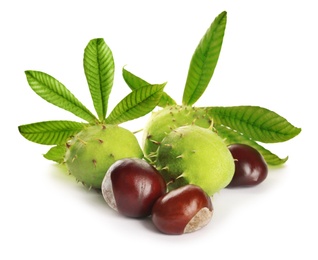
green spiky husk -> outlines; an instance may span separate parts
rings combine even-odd
[[[195,125],[206,128],[211,127],[212,121],[205,108],[200,108],[189,106],[174,105],[172,106],[168,106],[156,112],[153,112],[151,116],[144,129],[144,132],[142,140],[142,145],[145,156],[153,163],[155,155],[161,141],[173,130],[181,126],[191,125]]]
[[[129,130],[115,125],[106,125],[98,125],[90,126],[83,130],[72,138],[67,144],[67,150],[65,156],[65,163],[70,173],[79,181],[89,188],[100,189],[102,181],[109,167],[117,160],[125,158],[143,158],[143,153],[137,139]]]
[[[169,133],[161,142],[158,149],[154,163],[166,181],[169,190],[174,189],[187,184],[194,184],[199,186],[210,196],[219,191],[228,185],[233,177],[234,173],[234,160],[229,150],[223,140],[214,132],[209,129],[204,128],[194,125],[177,128]]]

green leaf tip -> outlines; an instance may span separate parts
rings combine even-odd
[[[84,57],[83,62],[84,70],[93,103],[97,114],[100,121],[104,121],[107,111],[109,97],[113,86],[115,66],[113,57],[112,53],[110,49],[105,42],[103,38],[97,38],[89,41],[84,51]]]
[[[191,59],[187,77],[182,99],[182,103],[185,105],[193,105],[202,95],[206,89],[214,73],[219,57],[221,50],[222,45],[226,26],[227,18],[227,13],[228,12],[224,11],[218,15],[212,23],[200,41]]]
[[[58,120],[54,121],[48,121],[32,123],[18,126],[18,131],[19,129],[20,134],[28,140],[39,144],[50,145],[59,145],[64,143],[73,135],[81,131],[87,124],[80,123],[72,121],[62,120]]]
[[[164,86],[165,88],[166,83],[161,84],[141,87],[133,91],[120,101],[106,119],[106,123],[111,124],[120,124],[140,117],[145,115],[153,110],[157,106],[161,99],[163,92]]]
[[[35,93],[48,102],[56,106],[68,111],[81,118],[91,123],[96,122],[96,118],[76,97],[60,82],[53,77],[46,73],[40,71],[28,70],[25,73],[28,82],[31,88]]]
[[[216,123],[224,125],[239,132],[243,133],[251,139],[265,143],[272,143],[283,142],[291,139],[298,135],[301,131],[301,128],[296,127],[293,125],[283,117],[269,109],[257,106],[234,106],[230,107],[212,107],[206,108],[209,114],[214,121]]]
[[[138,89],[142,87],[148,86],[151,87],[155,85],[156,84],[151,84],[149,83],[143,79],[130,72],[123,67],[122,71],[122,75],[126,83],[129,87],[133,91]],[[175,105],[176,103],[173,98],[169,96],[166,92],[163,92],[162,95],[161,99],[158,104],[159,107],[165,107],[171,105]]]
[[[55,162],[61,164],[64,162],[64,156],[66,152],[66,145],[64,144],[63,145],[59,145],[53,146],[51,149],[50,147],[49,151],[45,154],[42,156],[47,159]]]

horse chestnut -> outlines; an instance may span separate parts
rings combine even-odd
[[[231,181],[227,187],[253,186],[258,184],[262,182],[266,179],[268,172],[267,164],[261,154],[254,148],[250,146],[243,144],[233,144],[228,147],[234,159],[235,167],[235,172],[233,177]]]
[[[152,215],[151,217],[154,224],[158,230],[166,234],[178,235],[195,231],[207,225],[212,217],[213,211],[212,203],[210,197],[198,186],[190,184],[173,190],[160,197],[155,203],[152,209]]]
[[[166,193],[166,184],[163,178],[155,168],[142,159],[132,158],[125,158],[117,161],[110,167],[105,176],[102,183],[102,193],[105,200],[110,207],[122,214],[129,217],[141,218],[150,215],[152,207],[156,200],[161,196]]]

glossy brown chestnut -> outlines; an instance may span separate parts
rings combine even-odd
[[[166,193],[166,184],[163,178],[155,168],[142,159],[128,158],[126,159],[118,160],[108,170],[102,183],[102,193],[105,200],[109,206],[125,216],[138,218],[145,217],[151,214],[152,206],[159,197]]]
[[[213,213],[213,206],[210,198],[200,187],[190,184],[176,189],[169,192],[159,198],[154,205],[152,211],[152,220],[157,229],[165,234],[178,235],[195,231],[203,227],[209,223]]]
[[[253,186],[258,184],[262,182],[266,179],[268,172],[268,168],[266,162],[262,156],[257,150],[250,146],[243,144],[233,144],[228,147],[234,159],[235,165],[235,172],[233,177],[231,181],[227,187]]]

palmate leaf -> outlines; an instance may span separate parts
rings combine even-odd
[[[246,136],[254,140],[266,143],[284,142],[294,137],[300,133],[301,129],[294,126],[281,116],[274,112],[268,109],[256,106],[233,106],[231,107],[213,107],[207,108],[208,113],[215,123],[224,125],[244,134]]]
[[[183,95],[182,103],[185,105],[193,105],[202,95],[206,89],[211,79],[217,64],[223,41],[224,34],[226,26],[227,17],[227,13],[224,11],[217,16],[201,40],[196,49],[192,57],[189,68],[186,82]]]
[[[236,143],[245,144],[250,146],[254,148],[260,152],[267,163],[274,166],[280,165],[284,163],[288,160],[288,157],[284,158],[281,158],[276,155],[263,147],[256,142],[247,137],[243,134],[222,125],[215,124],[214,127],[216,130],[219,136],[224,139],[225,143],[228,145]]]
[[[160,100],[166,83],[163,84],[147,86],[139,88],[133,91],[120,101],[106,119],[106,123],[111,124],[118,124],[135,119],[145,115],[150,112],[156,107]]]
[[[130,72],[124,68],[122,70],[122,74],[125,81],[130,88],[132,90],[136,90],[142,87],[147,86],[153,86],[153,85],[144,80]],[[163,107],[170,105],[175,105],[176,103],[165,91],[164,93],[163,91],[162,96],[158,104],[158,106]]]
[[[84,53],[84,69],[89,88],[95,109],[98,115],[100,121],[104,121],[106,116],[109,96],[113,85],[114,77],[114,61],[112,53],[110,49],[106,44],[104,40],[100,38],[90,40],[86,47]]]
[[[45,100],[54,105],[66,110],[87,121],[88,122],[94,122],[97,120],[95,116],[72,94],[65,86],[53,77],[43,72],[37,71],[32,71],[30,70],[25,72],[28,82],[30,86],[35,92],[37,94]]]
[[[72,121],[62,120],[56,121],[47,121],[28,124],[19,126],[18,129],[21,135],[25,137],[28,140],[37,143],[47,145],[57,145],[65,143],[68,138],[81,131],[87,124],[80,123]]]

